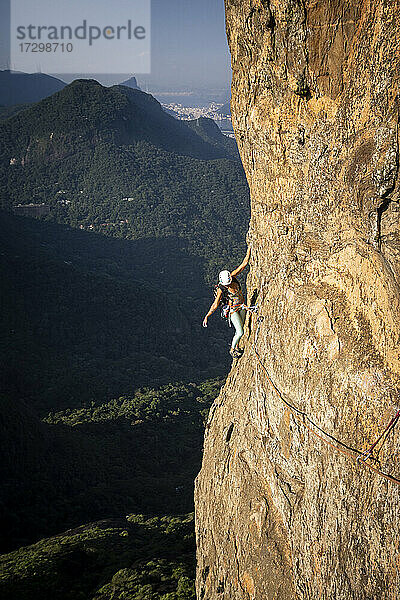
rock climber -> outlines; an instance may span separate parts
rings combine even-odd
[[[249,308],[245,303],[243,293],[239,282],[236,277],[245,269],[249,261],[251,251],[249,246],[246,256],[243,261],[237,268],[232,271],[224,270],[219,273],[219,284],[215,299],[210,308],[203,321],[203,327],[207,327],[208,318],[218,307],[225,293],[229,303],[229,318],[235,329],[235,334],[231,343],[230,353],[233,358],[240,358],[244,351],[237,346],[244,333],[243,327],[245,322],[246,312]]]

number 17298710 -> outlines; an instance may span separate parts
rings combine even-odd
[[[19,44],[20,52],[73,52],[73,43],[67,43],[49,42],[45,43],[31,42],[23,42]]]

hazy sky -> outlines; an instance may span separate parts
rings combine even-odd
[[[151,38],[152,42],[151,58],[152,70],[150,75],[138,75],[139,81],[172,89],[188,87],[227,88],[230,83],[230,59],[226,39],[224,17],[224,0],[152,0]],[[1,26],[0,51],[0,64],[2,69],[8,68],[9,52],[9,0],[0,0],[0,20]],[[98,0],[97,4],[100,15],[102,6],[108,5],[114,0]],[[97,74],[96,78],[101,82],[101,77]]]

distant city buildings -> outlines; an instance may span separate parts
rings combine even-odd
[[[174,103],[163,103],[162,106],[168,112],[173,111],[178,119],[183,120],[191,120],[203,117],[210,118],[216,121],[231,121],[231,114],[222,114],[218,111],[225,105],[223,104],[212,102],[208,106],[200,107],[186,107],[181,104],[172,102]]]
[[[176,102],[170,103],[162,103],[164,110],[179,120],[193,120],[204,117],[214,120],[220,128],[222,133],[228,137],[234,138],[235,137],[232,126],[230,114],[224,114],[220,109],[228,105],[225,104],[213,102],[206,106],[198,107],[188,107]]]

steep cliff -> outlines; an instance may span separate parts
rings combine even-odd
[[[197,591],[199,600],[374,599],[399,598],[400,425],[392,427],[375,448],[374,457],[361,462],[356,458],[376,440],[399,410],[400,264],[399,213],[399,66],[400,4],[393,0],[225,0],[228,38],[232,57],[232,119],[251,191],[251,218],[248,240],[252,248],[251,268],[247,283],[250,298],[258,298],[260,320],[253,315],[248,322],[244,356],[236,362],[211,412],[206,431],[203,465],[196,482],[196,525],[198,560]]]

